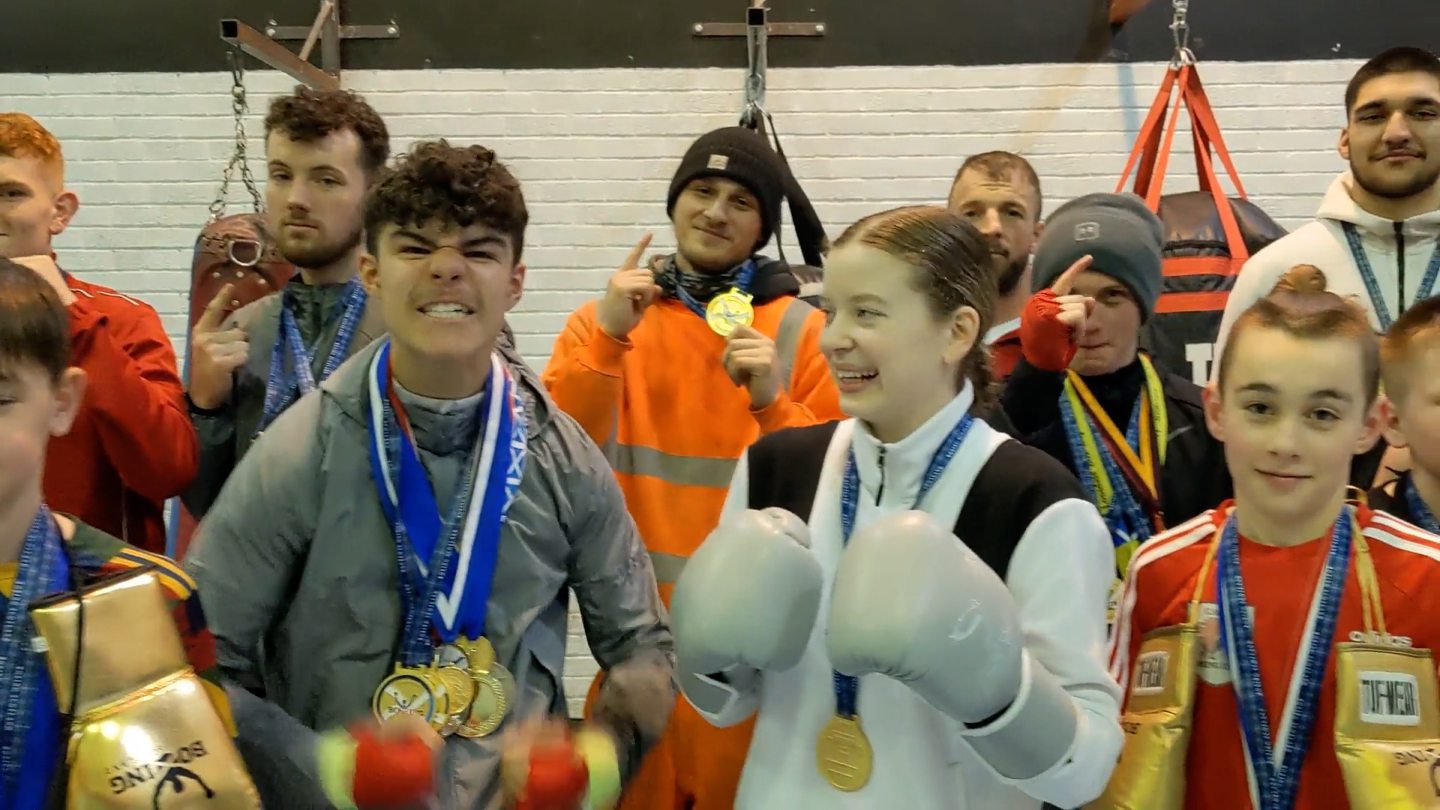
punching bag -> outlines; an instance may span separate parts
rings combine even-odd
[[[1244,198],[1227,198],[1225,202],[1238,228],[1243,250],[1233,251],[1213,195],[1206,191],[1191,191],[1160,196],[1158,214],[1165,232],[1162,290],[1155,315],[1142,330],[1142,346],[1170,370],[1203,386],[1207,380],[1215,342],[1226,301],[1244,260],[1235,254],[1249,257],[1287,232],[1260,208]]]
[[[189,345],[190,333],[210,302],[228,284],[233,285],[226,309],[232,312],[273,292],[280,291],[296,270],[280,254],[275,241],[266,233],[262,216],[253,212],[220,217],[207,224],[197,237],[193,251],[186,337],[186,360],[185,379],[188,388]],[[197,523],[177,498],[172,514],[167,554],[176,560],[183,556]]]
[[[1133,189],[1160,218],[1166,231],[1162,286],[1155,312],[1142,333],[1142,344],[1163,367],[1202,386],[1208,381],[1220,322],[1229,294],[1244,263],[1257,251],[1285,234],[1284,229],[1248,199],[1193,63],[1184,60],[1170,66],[1143,125],[1116,190],[1124,193],[1132,170],[1136,172]],[[1180,118],[1181,103],[1188,108],[1199,190],[1161,196],[1161,192]],[[1216,158],[1222,163],[1236,192],[1232,197],[1222,189],[1216,171]]]

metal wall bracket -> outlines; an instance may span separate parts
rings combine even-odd
[[[220,24],[220,38],[270,67],[285,73],[294,79],[316,89],[325,90],[339,89],[340,83],[338,76],[320,69],[304,60],[261,32],[236,19],[221,19]]]
[[[400,33],[398,26],[393,20],[384,25],[343,25],[339,27],[340,40],[371,39],[399,39]],[[301,26],[278,26],[273,18],[267,24],[265,31],[266,35],[278,41],[306,40],[311,29]]]
[[[384,25],[342,25],[340,19],[340,0],[321,0],[316,16],[311,26],[280,26],[275,19],[269,20],[263,33],[236,19],[222,19],[220,36],[223,41],[240,48],[243,52],[307,85],[317,89],[338,89],[341,66],[341,42],[345,40],[368,39],[395,39],[399,37],[399,26],[393,19]],[[298,55],[279,44],[278,40],[305,40]],[[311,53],[318,43],[321,51],[321,67],[317,68],[309,62]]]
[[[826,33],[826,24],[822,22],[818,23],[769,23],[766,27],[767,37],[823,37]],[[747,35],[748,26],[744,23],[695,23],[692,27],[692,34],[697,37],[743,37]]]
[[[757,37],[823,37],[828,27],[822,22],[799,23],[770,23],[768,17],[767,0],[752,0],[746,10],[745,23],[693,23],[692,34],[697,37],[746,37],[753,40]]]

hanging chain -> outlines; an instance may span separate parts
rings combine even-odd
[[[234,50],[226,53],[232,76],[232,111],[234,116],[235,140],[232,154],[229,162],[224,170],[220,190],[209,208],[211,222],[218,220],[225,210],[230,184],[237,166],[240,171],[242,181],[251,198],[254,211],[260,213],[262,206],[261,198],[248,162],[245,120],[249,112],[244,76],[242,56]]]
[[[1188,21],[1189,0],[1172,0],[1173,12],[1172,22],[1169,27],[1172,32],[1175,48],[1172,64],[1176,66],[1195,63],[1194,54],[1189,48],[1190,32]]]
[[[764,25],[758,26],[746,25],[748,66],[744,88],[744,99],[741,116],[741,125],[758,130],[763,124],[763,119],[767,114],[765,110],[766,96],[766,81],[768,69],[768,55],[767,51],[768,33]],[[764,0],[754,0],[750,9],[764,9]],[[768,15],[764,21],[768,24]]]

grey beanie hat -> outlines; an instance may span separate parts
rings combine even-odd
[[[1035,250],[1033,262],[1032,291],[1037,292],[1048,287],[1076,261],[1086,255],[1093,256],[1093,269],[1124,284],[1135,297],[1144,323],[1153,314],[1161,288],[1164,229],[1158,217],[1134,194],[1094,193],[1071,200],[1054,211],[1045,222],[1044,230]]]

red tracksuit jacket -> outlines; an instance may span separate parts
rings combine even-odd
[[[68,308],[73,364],[88,373],[88,384],[80,411],[69,435],[51,440],[47,456],[43,489],[46,502],[56,511],[72,514],[84,522],[144,550],[164,552],[163,501],[182,492],[197,472],[198,440],[190,420],[174,351],[154,308],[103,286],[88,283],[66,274],[77,300]]]

